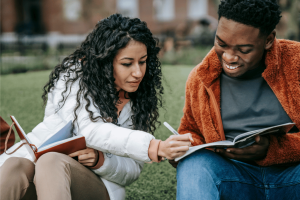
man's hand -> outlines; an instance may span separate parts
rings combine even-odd
[[[96,165],[98,161],[99,157],[99,154],[97,153],[101,153],[94,149],[90,148],[86,148],[86,149],[74,152],[74,153],[69,154],[70,157],[74,157],[78,156],[78,162],[85,166],[91,167]]]
[[[181,156],[182,155],[188,150],[191,145],[191,141],[192,143],[193,141],[192,137],[190,133],[186,133],[188,134],[180,135],[171,135],[167,140],[163,141],[161,141],[159,146],[158,149],[158,156],[166,157],[169,160],[173,160],[177,157]]]
[[[218,148],[214,151],[217,153],[218,153],[223,156],[233,159],[241,161],[252,161],[262,159],[266,156],[268,150],[269,144],[269,139],[266,137],[260,136],[256,136],[255,139],[255,143],[250,146],[243,148],[232,148],[222,149]]]

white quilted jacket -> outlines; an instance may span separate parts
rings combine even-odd
[[[74,132],[79,135],[85,136],[87,146],[103,152],[105,158],[104,165],[94,171],[103,181],[108,191],[111,200],[125,199],[125,190],[124,186],[128,185],[137,180],[143,167],[143,162],[149,162],[148,151],[150,141],[155,138],[150,134],[142,131],[132,130],[131,127],[132,123],[131,118],[132,113],[130,101],[125,105],[118,119],[119,126],[99,120],[96,122],[91,122],[88,113],[85,108],[86,102],[83,98],[78,113],[78,118],[79,130],[76,125]],[[56,113],[61,97],[61,93],[65,88],[65,79],[62,75],[59,81],[55,84],[55,89],[48,94],[48,100],[45,112],[44,120],[33,129],[28,135],[30,141],[38,147],[60,129],[68,122],[74,119],[73,111],[76,104],[76,94],[79,87],[78,80],[73,84],[69,95],[63,107]],[[32,160],[32,158],[23,145],[18,151],[11,155],[2,154],[0,157],[0,166],[10,157],[23,157]],[[90,105],[89,109],[99,115],[99,110],[94,105]],[[17,143],[7,151],[10,152],[21,144]]]

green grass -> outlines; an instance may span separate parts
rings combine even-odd
[[[212,48],[211,46],[205,47],[201,46],[203,47],[191,47],[182,49],[176,52],[174,51],[165,52],[163,56],[161,57],[160,58],[161,63],[165,65],[192,65],[194,66],[201,62],[203,59],[211,49]]]
[[[47,82],[50,71],[41,71],[39,72],[33,72],[22,74],[13,74],[0,76],[0,115],[9,123],[11,123],[9,116],[13,114],[26,132],[30,132],[36,125],[42,121],[44,112],[43,103],[41,98],[43,85]],[[166,160],[160,163],[146,164],[138,180],[126,188],[126,199],[176,199],[176,171]],[[185,83],[188,75],[192,68],[191,66],[163,66],[163,82],[165,90],[164,99],[164,109],[160,109],[160,121],[162,122],[166,121],[177,130],[182,116],[182,111],[184,103]],[[154,134],[156,138],[164,140],[170,136],[171,132],[161,125]]]

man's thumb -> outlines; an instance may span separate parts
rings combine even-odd
[[[255,142],[258,143],[261,141],[261,138],[258,134],[255,138]]]

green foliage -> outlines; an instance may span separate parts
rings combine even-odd
[[[53,69],[56,65],[60,63],[65,57],[73,52],[75,47],[71,48],[67,48],[55,50],[42,51],[41,47],[37,47],[32,49],[24,49],[22,53],[13,49],[6,49],[0,53],[1,58],[0,61],[1,66],[0,69],[0,74],[4,75],[14,73],[22,73],[30,71],[34,71],[49,70]]]
[[[41,71],[22,74],[18,74],[2,75],[0,78],[0,112],[2,117],[9,123],[11,122],[9,116],[14,115],[20,124],[27,133],[31,131],[35,126],[43,120],[44,109],[42,100],[41,98],[43,85],[47,82],[50,71]],[[161,199],[167,200],[176,198],[176,171],[167,161],[163,161],[160,163],[145,164],[139,179],[129,186],[126,187],[126,199],[152,199],[150,200]],[[160,121],[162,122],[166,121],[177,130],[182,116],[182,111],[184,103],[185,83],[188,75],[192,68],[192,66],[163,66],[163,81],[165,89],[164,100],[164,109],[160,109]],[[155,137],[159,139],[166,140],[172,133],[162,125],[155,131]]]
[[[58,58],[51,56],[43,55],[45,56],[20,56],[6,57],[2,57],[1,63],[0,74],[5,75],[5,74],[18,73],[24,73],[28,71],[36,71],[47,70],[51,69],[59,63]]]

